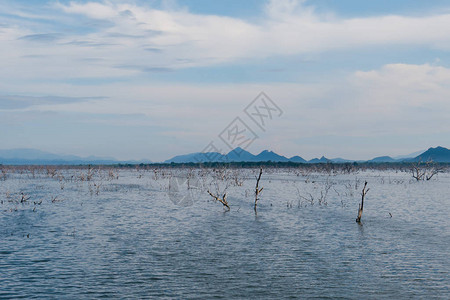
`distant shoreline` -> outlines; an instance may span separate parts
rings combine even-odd
[[[125,163],[103,164],[18,164],[0,164],[0,167],[29,168],[76,168],[99,167],[122,168],[156,168],[215,168],[220,167],[243,168],[254,168],[258,167],[275,168],[283,168],[298,167],[307,168],[330,169],[342,169],[351,167],[357,169],[395,169],[408,168],[417,163],[418,162],[346,162],[308,163],[286,162],[231,162],[227,163],[221,162],[211,162],[207,163],[147,163],[131,164]],[[450,167],[450,162],[434,162],[433,164],[443,167]],[[423,162],[421,164],[425,165],[427,163]]]

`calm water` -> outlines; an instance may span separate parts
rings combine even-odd
[[[43,170],[33,175],[29,172],[9,172],[0,187],[0,298],[176,298],[269,298],[392,299],[427,298],[448,299],[450,282],[450,174],[441,174],[429,182],[412,182],[408,173],[370,171],[344,175],[302,174],[287,170],[265,171],[260,184],[264,188],[256,217],[253,208],[254,170],[242,170],[233,175],[243,182],[242,186],[231,185],[227,189],[231,209],[228,213],[205,192],[205,187],[222,189],[233,180],[215,181],[208,175],[199,178],[201,189],[188,192],[182,182],[173,194],[169,171],[119,170],[119,179],[109,177],[107,170],[95,171],[90,181],[80,180],[88,170],[63,170],[52,178]],[[362,226],[355,222],[363,181],[369,181]],[[175,175],[188,176],[187,172],[177,170]],[[21,204],[22,191],[28,200]],[[179,202],[177,197],[189,196]]]

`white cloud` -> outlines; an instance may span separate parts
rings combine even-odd
[[[57,3],[52,14],[59,14],[55,19],[60,25],[52,27],[46,22],[41,22],[37,19],[8,19],[8,26],[0,28],[1,54],[0,67],[10,70],[5,79],[18,78],[32,79],[38,76],[43,79],[70,78],[128,77],[144,72],[216,65],[229,62],[289,55],[306,55],[339,49],[355,49],[359,47],[395,45],[425,46],[431,48],[450,49],[450,14],[431,15],[418,17],[398,16],[385,16],[362,18],[341,18],[336,16],[319,14],[301,1],[272,1],[267,4],[264,15],[252,22],[242,19],[213,15],[194,14],[185,9],[163,10],[126,2],[72,2],[67,5]],[[41,11],[43,18],[48,19],[51,12]],[[69,26],[70,30],[54,31]],[[11,14],[19,14],[16,7]]]
[[[142,124],[162,127],[160,133],[187,145],[202,148],[204,143],[215,137],[261,90],[267,91],[286,113],[263,137],[266,144],[279,145],[288,154],[301,154],[302,145],[294,141],[320,136],[344,136],[354,138],[372,136],[418,134],[448,132],[450,105],[450,70],[441,66],[404,64],[391,64],[369,71],[358,71],[342,77],[320,81],[313,84],[287,83],[244,84],[188,84],[151,82],[140,76],[142,72],[159,72],[167,70],[216,65],[230,62],[290,55],[307,55],[340,49],[356,50],[365,47],[405,45],[415,47],[419,45],[431,48],[450,49],[450,13],[417,17],[399,16],[385,16],[362,18],[341,18],[337,16],[319,14],[301,1],[270,1],[259,20],[247,20],[223,16],[194,14],[185,9],[162,10],[143,5],[118,1],[104,2],[72,2],[68,5],[58,4],[49,11],[21,12],[17,7],[8,13],[22,16],[4,21],[0,16],[0,69],[0,91],[2,95],[17,95],[75,97],[106,97],[81,103],[43,104],[25,108],[26,112],[41,112],[124,115],[143,115],[139,120],[126,119],[123,125]],[[89,84],[70,85],[66,79],[93,79]],[[48,21],[56,11],[59,15],[55,26]],[[106,79],[118,80],[96,85],[94,79]],[[102,124],[112,123],[115,119],[106,119]],[[41,20],[32,16],[42,14]]]
[[[218,134],[238,115],[252,126],[251,120],[245,119],[242,109],[263,89],[284,111],[283,116],[269,124],[265,133],[254,128],[261,137],[250,150],[256,152],[266,148],[273,148],[286,155],[300,154],[308,158],[321,154],[331,157],[342,156],[353,158],[367,158],[387,154],[401,154],[443,143],[450,134],[450,121],[448,117],[450,110],[450,69],[426,64],[421,65],[393,64],[369,71],[356,71],[343,78],[311,84],[290,84],[282,83],[260,84],[217,84],[206,86],[191,84],[140,85],[124,83],[111,84],[100,90],[95,86],[84,86],[73,92],[73,97],[102,96],[106,98],[74,103],[46,104],[24,109],[25,112],[85,115],[84,122],[94,122],[93,127],[99,124],[124,127],[147,126],[159,128],[157,137],[149,133],[149,137],[173,139],[180,146],[167,152],[162,151],[160,156],[150,158],[161,160],[180,153],[180,148],[198,152],[210,141],[216,139]],[[55,90],[63,94],[67,87],[62,86]],[[35,89],[42,92],[48,89],[45,85]],[[119,116],[124,115],[123,121]]]
[[[65,12],[68,13],[76,13],[85,15],[91,18],[98,19],[108,19],[116,17],[118,15],[118,11],[112,7],[113,5],[112,3],[104,2],[104,4],[100,3],[93,2],[83,3],[69,2],[71,3],[67,6],[60,4],[57,5]]]
[[[119,114],[143,114],[155,125],[160,125],[172,128],[171,132],[188,132],[192,135],[202,132],[203,139],[217,134],[235,117],[242,113],[243,108],[262,90],[266,91],[286,113],[275,125],[271,134],[278,137],[282,135],[285,142],[296,139],[328,135],[357,137],[362,136],[379,136],[385,134],[401,134],[406,135],[412,132],[419,134],[447,132],[450,127],[448,116],[450,112],[450,69],[426,64],[421,65],[393,64],[369,71],[357,71],[343,78],[312,84],[289,84],[283,83],[261,84],[218,84],[206,86],[190,84],[140,85],[132,85],[125,83],[114,84],[100,91],[94,86],[87,86],[73,96],[82,97],[93,96],[102,96],[106,98],[80,103],[53,104],[32,108],[42,111]]]
[[[190,49],[195,50],[191,55],[201,53],[201,58],[215,57],[220,63],[220,59],[238,59],[247,57],[301,53],[359,46],[391,44],[419,44],[435,46],[445,45],[449,42],[450,24],[450,14],[435,15],[419,17],[389,16],[344,19],[315,13],[312,7],[305,6],[302,1],[287,0],[283,1],[271,1],[267,4],[266,13],[259,22],[253,23],[240,19],[220,16],[192,14],[188,11],[164,11],[135,5],[106,3],[71,4],[63,9],[69,13],[79,13],[91,17],[112,21],[116,24],[112,29],[137,31],[152,30],[162,33],[150,40],[161,47],[188,44]]]
[[[428,64],[420,65],[396,64],[383,66],[381,69],[367,72],[356,72],[352,80],[359,90],[359,94],[364,94],[366,101],[364,109],[373,113],[380,113],[385,116],[389,114],[394,119],[403,120],[402,124],[397,126],[397,131],[401,126],[405,133],[412,130],[416,132],[430,130],[432,133],[443,126],[439,124],[445,124],[449,125],[446,115],[450,112],[450,105],[448,100],[450,97],[450,70],[440,66],[432,66]]]

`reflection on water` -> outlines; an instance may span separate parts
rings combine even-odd
[[[154,297],[177,298],[306,298],[315,297],[369,299],[392,298],[449,298],[450,243],[449,228],[450,174],[440,174],[437,179],[427,182],[412,182],[409,174],[377,171],[346,175],[329,175],[311,174],[298,176],[293,172],[281,170],[264,173],[260,184],[263,188],[257,217],[253,212],[254,170],[242,170],[243,186],[231,186],[227,189],[232,211],[226,212],[205,193],[199,195],[191,206],[179,206],[168,189],[169,176],[143,170],[120,170],[119,179],[97,173],[90,182],[79,180],[80,170],[63,170],[60,175],[65,179],[52,178],[46,174],[10,173],[5,181],[0,181],[0,298],[36,297],[47,298]],[[368,180],[371,189],[366,198],[361,226],[355,222],[363,180]],[[328,185],[332,185],[323,204],[318,201]],[[21,191],[31,198],[27,201],[20,203]]]

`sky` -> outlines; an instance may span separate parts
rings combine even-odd
[[[176,155],[202,151],[210,145],[225,153],[235,146],[242,146],[254,154],[269,149],[286,156],[299,155],[307,159],[324,155],[329,158],[369,159],[381,155],[402,155],[437,146],[450,147],[450,3],[446,1],[400,0],[396,1],[324,0],[284,0],[212,1],[208,0],[126,1],[79,1],[1,0],[0,8],[0,149],[31,148],[61,154],[108,157],[124,160],[139,159],[162,161]],[[240,139],[230,140],[234,129],[253,134],[250,143],[239,144]],[[251,114],[256,107],[261,115]],[[267,98],[261,102],[260,92]]]

